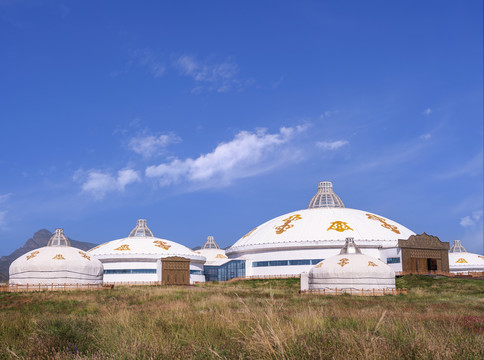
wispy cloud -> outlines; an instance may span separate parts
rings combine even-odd
[[[428,108],[424,110],[423,113],[424,115],[428,116],[433,112],[432,109]]]
[[[7,223],[6,219],[7,211],[0,211],[0,228],[3,229]]]
[[[107,192],[119,191],[121,192],[125,190],[126,186],[132,183],[141,181],[141,178],[138,172],[132,169],[124,169],[118,171],[116,176],[107,172],[103,172],[99,170],[90,170],[86,172],[78,171],[73,178],[78,181],[82,182],[82,191],[91,194],[97,199],[102,199]]]
[[[238,65],[233,61],[229,59],[220,63],[211,63],[199,61],[194,57],[188,55],[184,55],[177,58],[174,63],[175,67],[177,67],[183,75],[191,77],[197,85],[194,89],[195,92],[205,90],[215,91],[222,93],[227,92],[235,88],[240,88],[249,83],[247,82],[243,82],[239,80],[237,76],[239,71]]]
[[[421,139],[426,140],[428,140],[433,136],[429,133],[425,134],[422,134],[420,137]]]
[[[154,78],[158,78],[164,75],[166,68],[165,64],[156,56],[155,56],[151,50],[145,49],[138,49],[133,52],[133,57],[139,65],[147,68],[153,76]]]
[[[350,143],[346,140],[336,140],[338,141],[328,142],[318,142],[317,141],[316,146],[324,150],[328,150],[331,151],[336,150]]]
[[[483,215],[483,211],[474,211],[472,214],[472,215],[461,218],[460,225],[463,227],[472,227],[476,225],[482,218]]]
[[[440,179],[447,179],[459,177],[464,176],[475,176],[483,173],[483,152],[480,152],[472,158],[465,162],[459,165],[454,168],[447,171],[443,171],[438,177]]]
[[[323,112],[320,116],[321,119],[325,118],[329,118],[333,116],[338,114],[340,112],[337,110],[327,110]]]
[[[165,149],[168,145],[177,143],[181,142],[181,138],[176,135],[172,133],[156,135],[149,134],[145,131],[130,139],[128,145],[129,148],[136,153],[145,157],[151,157],[158,154],[163,153]]]
[[[1,204],[7,201],[12,195],[12,193],[7,193],[5,194],[0,194],[0,204]]]
[[[270,134],[264,129],[260,129],[254,132],[242,131],[235,135],[232,141],[219,144],[212,152],[201,155],[195,159],[189,158],[181,160],[177,159],[170,162],[157,165],[146,168],[146,177],[157,179],[162,186],[180,182],[188,182],[198,187],[217,186],[224,186],[239,178],[249,177],[267,171],[291,161],[295,161],[286,150],[289,142],[295,135],[306,130],[308,126],[298,126],[294,127],[281,127],[278,133]]]
[[[6,225],[7,221],[6,222],[7,210],[0,210],[0,229],[4,229]],[[0,205],[1,205],[8,201],[8,199],[13,195],[10,193],[6,193],[8,194],[1,194],[0,197]]]

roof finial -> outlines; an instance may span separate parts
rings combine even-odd
[[[459,240],[454,240],[453,244],[450,250],[448,251],[451,253],[467,252],[466,250],[461,243],[461,241]]]
[[[58,228],[57,228],[47,244],[47,246],[70,246],[70,242],[64,234],[64,229]]]
[[[345,208],[344,204],[340,198],[333,192],[332,182],[327,181],[323,181],[318,183],[318,190],[311,200],[308,206],[308,209],[315,208]]]
[[[212,236],[208,236],[206,241],[205,244],[200,248],[203,249],[220,249],[220,248],[216,242],[214,241],[214,237]]]
[[[147,220],[145,219],[139,219],[138,218],[136,227],[130,232],[129,237],[154,237],[153,233],[151,231],[147,226]]]
[[[361,254],[361,250],[359,248],[354,242],[354,238],[346,238],[345,244],[342,249],[341,248],[340,254]]]

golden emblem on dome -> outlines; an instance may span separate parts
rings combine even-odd
[[[378,266],[378,265],[371,261],[369,261],[368,264],[368,266],[372,266],[373,267]]]
[[[336,221],[331,223],[330,227],[328,227],[327,231],[331,230],[335,230],[339,232],[343,232],[347,230],[349,230],[353,231],[353,229],[345,222],[340,221]]]
[[[118,251],[128,251],[132,250],[130,249],[128,244],[123,244],[125,245],[122,245],[119,247],[113,250]]]
[[[349,263],[349,259],[345,258],[343,258],[339,260],[338,263],[341,267],[343,267]]]
[[[464,258],[460,258],[455,262],[458,263],[468,263]]]
[[[256,229],[257,231],[257,227],[255,228],[243,236],[242,239],[247,237],[251,235]]]
[[[398,226],[388,224],[386,219],[383,218],[372,214],[367,213],[368,219],[379,221],[383,224],[381,226],[390,230],[394,232],[395,233],[400,234],[400,232],[397,227]]]
[[[38,253],[39,255],[39,251],[33,251],[33,252],[26,256],[27,260],[28,260],[35,257]]]
[[[97,249],[106,244],[107,244],[107,242],[99,245],[98,245],[95,247],[87,251],[90,252]]]
[[[85,253],[81,251],[77,252],[83,257],[90,261],[90,256],[89,256]]]
[[[276,231],[276,234],[281,234],[294,226],[291,222],[302,219],[301,215],[297,214],[295,214],[283,220],[284,224],[277,227],[275,227]]]
[[[216,258],[226,258],[228,257],[222,254],[218,254],[217,253]]]
[[[316,268],[321,268],[323,264],[323,262],[318,263],[315,267]]]
[[[153,242],[155,245],[156,246],[165,249],[163,250],[167,250],[172,246],[160,240],[155,240],[157,241],[153,241]]]
[[[51,259],[60,260],[66,260],[63,256],[62,254],[58,254],[56,255]]]

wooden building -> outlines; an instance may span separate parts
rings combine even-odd
[[[399,239],[398,241],[398,245],[401,250],[402,266],[402,272],[424,273],[430,271],[436,271],[449,272],[449,250],[450,246],[448,242],[441,242],[438,237],[424,233],[420,235],[412,235],[407,240]]]

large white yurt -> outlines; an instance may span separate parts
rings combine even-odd
[[[454,240],[453,246],[451,248],[449,252],[449,268],[450,272],[455,273],[461,273],[466,274],[474,272],[484,272],[484,256],[482,255],[467,252],[463,246],[460,240]]]
[[[301,291],[325,289],[331,291],[340,290],[344,291],[363,290],[388,290],[390,291],[395,289],[395,273],[390,266],[375,258],[362,253],[352,238],[347,238],[344,246],[338,255],[331,256],[310,269],[309,273],[305,272],[301,274]]]
[[[371,212],[354,209],[346,208],[343,202],[333,191],[332,182],[319,182],[317,193],[310,202],[307,209],[295,211],[275,218],[257,227],[242,237],[232,246],[225,251],[230,260],[245,260],[246,276],[296,275],[308,270],[314,265],[318,264],[322,260],[338,254],[347,237],[352,237],[359,246],[362,252],[375,258],[380,259],[395,271],[402,271],[401,253],[398,243],[398,239],[408,239],[414,232],[394,221]]]
[[[58,285],[63,284],[72,285],[76,284],[85,285],[102,285],[103,279],[103,266],[101,262],[82,250],[70,246],[69,241],[65,235],[63,229],[56,229],[53,235],[46,246],[32,251],[18,258],[10,265],[9,272],[9,283],[12,285]]]
[[[107,242],[89,250],[89,254],[101,261],[104,266],[104,283],[113,284],[133,283],[146,284],[154,283],[165,284],[192,284],[198,282],[204,282],[203,266],[206,261],[205,257],[176,242],[155,237],[148,227],[145,219],[139,219],[135,227],[127,237]]]

